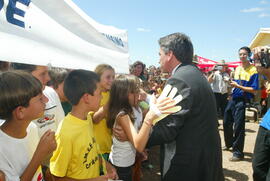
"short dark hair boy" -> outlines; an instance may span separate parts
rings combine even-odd
[[[34,77],[25,72],[21,71],[7,71],[9,72],[4,72],[0,74],[1,75],[0,80],[0,93],[1,91],[0,98],[0,119],[8,120],[12,119],[12,115],[14,110],[15,109],[19,106],[27,107],[29,104],[30,99],[42,93],[42,86],[40,82]]]
[[[50,172],[57,178],[72,178],[73,181],[94,178],[113,179],[117,179],[116,170],[109,164],[107,162],[105,168],[105,161],[101,159],[100,152],[94,135],[92,119],[89,112],[94,112],[98,110],[101,98],[101,91],[99,85],[99,76],[95,73],[91,71],[81,70],[73,70],[67,76],[64,83],[64,92],[67,98],[72,105],[72,109],[71,111],[60,124],[56,133],[56,138],[58,145],[50,161]],[[101,166],[102,167],[107,169],[103,171],[106,175],[99,176],[101,175],[100,170]],[[106,174],[106,170],[110,173],[111,174]]]
[[[99,81],[100,80],[98,75],[95,73],[91,71],[83,70],[73,70],[75,71],[71,71],[66,78],[64,85],[64,93],[69,101],[72,105],[77,105],[79,102],[82,96],[86,93],[88,93],[93,96],[95,91],[97,88],[97,84]]]
[[[48,86],[47,85],[47,84],[50,79],[48,72],[48,66],[40,65],[36,65],[20,63],[12,63],[11,66],[13,69],[18,70],[24,71],[29,73],[39,80],[42,85],[43,93],[49,100],[47,101],[45,111],[43,115],[39,118],[32,121],[37,125],[39,136],[40,138],[47,130],[51,130],[56,131],[58,125],[65,115],[58,95],[54,89]],[[42,162],[43,170],[45,176],[46,167],[50,166],[49,165],[49,157]]]
[[[42,84],[34,77],[28,73],[20,71],[8,71],[0,74],[0,118],[6,121],[1,125],[0,130],[0,170],[2,170],[7,180],[35,180],[42,179],[41,168],[40,166],[43,159],[45,159],[56,147],[54,132],[49,130],[43,135],[39,141],[35,124],[31,123],[31,121],[43,115],[45,108],[45,104],[48,100],[42,92]]]

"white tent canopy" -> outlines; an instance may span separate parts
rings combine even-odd
[[[41,65],[46,65],[50,64],[56,67],[62,67],[76,69],[80,68],[89,70],[93,70],[98,64],[105,63],[109,64],[115,68],[117,72],[122,73],[128,72],[128,67],[129,61],[127,31],[118,29],[110,26],[101,25],[89,17],[82,11],[70,0],[24,0],[13,4],[11,0],[0,0],[0,60]]]
[[[270,28],[260,28],[259,32],[256,34],[249,46],[251,49],[256,47],[261,46],[270,45]]]

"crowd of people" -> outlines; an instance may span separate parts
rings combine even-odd
[[[265,82],[270,79],[270,68],[259,65],[254,66],[250,60],[251,50],[247,47],[240,48],[238,52],[242,64],[230,72],[224,62],[217,64],[207,76],[196,65],[193,58],[193,46],[189,37],[181,33],[174,33],[159,39],[159,45],[160,67],[151,66],[147,68],[143,62],[137,61],[130,66],[130,74],[117,74],[112,66],[105,64],[100,64],[93,70],[71,70],[60,68],[9,62],[0,62],[0,181],[42,181],[111,180],[136,181],[140,180],[140,163],[147,158],[147,148],[160,144],[160,162],[161,180],[166,181],[182,180],[197,181],[223,181],[222,150],[233,150],[231,161],[240,161],[245,157],[243,152],[245,136],[245,111],[248,104],[254,101],[254,96],[261,88],[264,83],[260,83],[259,75],[263,75],[261,79]],[[270,179],[269,166],[269,146],[270,114],[268,110],[262,120],[254,149],[253,169],[254,180],[266,180]],[[223,120],[225,147],[221,148],[221,142],[218,130],[218,117]],[[263,48],[254,49],[254,58],[259,61]]]
[[[253,180],[258,181],[269,180],[269,165],[270,161],[268,157],[270,153],[268,141],[269,141],[269,110],[268,98],[269,90],[269,72],[270,74],[269,65],[269,47],[258,47],[253,50],[254,58],[251,58],[252,52],[248,47],[241,47],[238,52],[241,63],[235,70],[229,71],[226,64],[222,63],[214,67],[212,72],[211,72],[206,76],[211,86],[216,98],[216,107],[221,119],[223,119],[224,139],[225,145],[222,149],[226,151],[232,150],[233,155],[229,160],[234,162],[243,160],[244,156],[245,129],[246,115],[247,108],[251,105],[259,105],[257,108],[258,114],[262,118],[254,149],[252,164],[253,170]],[[254,118],[255,122],[258,119]]]

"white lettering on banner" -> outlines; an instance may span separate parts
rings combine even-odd
[[[11,23],[11,24],[19,26],[23,28],[25,27],[25,25],[24,21],[14,18],[17,16],[18,17],[24,17],[26,12],[20,8],[19,9],[16,5],[19,3],[20,3],[28,7],[31,2],[31,0],[9,0],[8,3],[6,11],[6,16],[7,22]],[[4,4],[4,0],[0,0],[0,12],[3,8]]]
[[[114,43],[119,46],[124,47],[124,45],[122,39],[118,37],[113,36],[108,34],[102,33],[106,38],[110,40]]]
[[[85,14],[70,0],[0,0],[0,50],[6,50],[0,52],[0,59],[12,62],[24,63],[38,65],[46,65],[50,64],[53,66],[74,69],[93,69],[99,64],[106,62],[115,68],[116,72],[123,73],[128,72],[128,64],[129,60],[127,31],[110,26],[106,26],[89,20],[90,18]]]

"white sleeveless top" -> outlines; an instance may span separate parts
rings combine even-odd
[[[113,136],[113,143],[111,148],[111,152],[109,156],[109,160],[110,160],[112,164],[118,167],[127,167],[132,166],[135,162],[136,150],[132,144],[128,141],[126,141],[122,142],[118,140]],[[138,131],[141,125],[142,121],[142,116],[143,118],[142,112],[140,108],[136,109],[137,108],[133,108],[133,112],[135,117],[134,126],[137,131]]]

